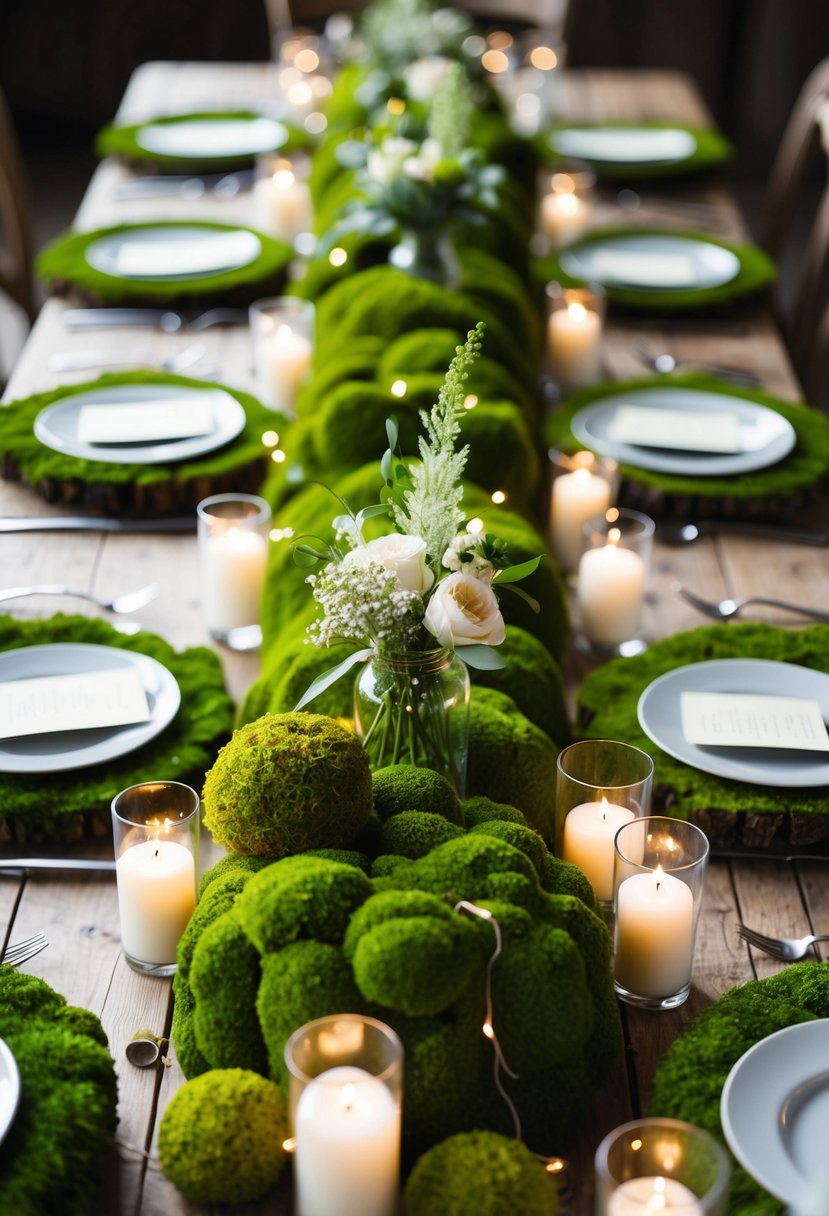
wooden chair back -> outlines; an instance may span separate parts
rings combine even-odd
[[[27,204],[22,163],[10,112],[0,90],[0,289],[12,298],[26,313],[30,321],[34,320],[36,312],[32,277],[33,243]]]

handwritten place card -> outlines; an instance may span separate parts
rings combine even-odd
[[[680,254],[667,254],[659,252],[596,249],[593,254],[590,275],[600,281],[616,282],[621,285],[649,287],[683,288],[697,286],[697,276],[694,263],[690,257]]]
[[[216,272],[233,268],[245,263],[250,257],[250,234],[243,231],[220,234],[201,238],[160,241],[125,241],[118,249],[115,259],[117,272],[122,275],[153,277]]]
[[[734,413],[706,413],[682,410],[668,410],[630,405],[620,405],[616,410],[608,428],[608,435],[613,441],[640,446],[725,454],[741,452],[742,448],[739,417]]]
[[[9,739],[27,735],[125,725],[147,721],[150,716],[146,693],[139,671],[133,666],[66,675],[0,682],[0,738]]]
[[[829,752],[829,736],[817,701],[772,696],[717,693],[683,692],[680,697],[682,728],[685,739],[693,744],[730,747],[749,747]]]
[[[95,444],[105,444],[150,442],[194,437],[211,433],[214,428],[213,403],[206,394],[183,398],[140,403],[104,403],[82,406],[78,414],[77,437],[79,441]]]

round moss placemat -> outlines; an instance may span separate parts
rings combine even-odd
[[[0,773],[0,840],[20,844],[68,842],[90,835],[107,835],[110,831],[110,801],[119,790],[149,779],[176,780],[200,789],[205,771],[211,766],[220,745],[225,742],[232,729],[233,707],[225,690],[220,661],[213,651],[197,646],[178,653],[158,635],[143,632],[127,637],[102,620],[59,614],[45,620],[19,620],[0,614],[0,651],[53,643],[81,643],[111,646],[148,655],[166,667],[177,680],[181,694],[181,706],[171,724],[149,743],[121,757],[83,769],[39,774]]]
[[[718,130],[669,121],[562,123],[538,137],[535,143],[540,160],[552,165],[560,161],[573,160],[570,156],[556,152],[550,141],[556,130],[591,130],[599,127],[626,130],[644,128],[656,130],[663,129],[681,130],[693,135],[697,146],[690,155],[672,163],[646,162],[612,162],[582,157],[578,158],[587,162],[600,179],[625,180],[679,176],[705,171],[731,160],[733,148],[729,140]]]
[[[725,1144],[720,1117],[720,1098],[727,1075],[743,1054],[761,1039],[788,1026],[829,1017],[829,962],[797,964],[778,974],[728,991],[717,1003],[702,1012],[668,1050],[656,1070],[648,1115],[679,1118],[704,1129]],[[735,1162],[730,1189],[729,1216],[784,1216],[784,1205],[765,1191]]]
[[[574,249],[583,249],[606,239],[634,235],[669,236],[716,246],[732,253],[739,259],[740,266],[737,275],[727,283],[705,288],[649,289],[610,284],[604,285],[608,301],[621,307],[653,312],[706,308],[758,293],[773,283],[777,275],[775,264],[767,254],[755,246],[747,244],[728,244],[706,233],[646,226],[627,226],[596,228],[563,250],[545,256],[537,260],[536,273],[543,283],[557,281],[566,286],[584,286],[587,280],[567,275],[561,264],[561,255]]]
[[[674,509],[696,516],[766,514],[777,516],[797,508],[817,485],[829,475],[829,418],[815,409],[783,401],[757,389],[743,389],[705,375],[686,373],[642,377],[627,381],[605,383],[576,393],[545,423],[545,444],[572,453],[583,446],[572,433],[571,422],[575,413],[599,401],[631,391],[665,386],[692,389],[755,402],[777,412],[793,425],[798,440],[790,454],[772,466],[735,477],[696,477],[659,472],[625,464],[620,465],[622,488],[620,496],[626,503],[650,510]]]
[[[14,1054],[20,1076],[21,1100],[10,1130],[0,1146],[0,1213],[24,1216],[53,1213],[63,1216],[85,1216],[96,1209],[96,1197],[103,1175],[108,1143],[116,1128],[116,1077],[100,1019],[85,1009],[74,1007],[39,978],[22,973],[9,966],[0,966],[0,1034]]]
[[[282,415],[266,409],[253,396],[226,386],[155,371],[104,374],[95,380],[61,387],[11,402],[3,408],[0,430],[0,468],[4,477],[27,482],[47,500],[74,505],[81,504],[99,510],[141,514],[193,509],[201,499],[213,493],[229,491],[257,491],[265,475],[270,451],[263,443],[263,435],[286,422]],[[175,465],[121,464],[83,459],[53,450],[40,442],[33,429],[37,414],[55,402],[88,390],[132,384],[150,384],[188,386],[198,390],[220,389],[234,397],[245,409],[246,423],[242,433],[224,447]]]
[[[790,789],[741,783],[704,773],[669,756],[647,737],[638,723],[637,704],[643,690],[664,673],[689,664],[718,659],[751,658],[781,661],[829,673],[829,627],[818,625],[792,631],[757,623],[707,626],[675,635],[655,643],[639,657],[612,660],[587,677],[578,696],[577,719],[582,736],[617,740],[633,744],[653,756],[655,767],[654,810],[692,821],[704,829],[714,847],[724,848],[737,844],[765,848],[778,835],[801,845],[829,837],[826,789]]]
[[[168,220],[121,224],[79,233],[71,232],[58,237],[41,252],[36,263],[37,274],[52,289],[62,293],[71,289],[81,293],[86,299],[103,304],[185,301],[189,303],[219,298],[248,303],[257,297],[278,293],[293,252],[289,245],[258,231],[237,225],[201,220]],[[108,274],[93,267],[87,260],[86,251],[94,243],[104,238],[137,231],[158,230],[182,227],[230,233],[240,230],[254,232],[260,243],[260,251],[255,259],[243,266],[207,274],[173,278],[157,277],[126,278]]]
[[[140,143],[138,136],[148,126],[182,126],[189,122],[233,120],[257,120],[267,116],[255,111],[237,110],[233,111],[207,111],[159,117],[136,124],[121,125],[109,124],[98,133],[95,143],[95,150],[98,156],[116,155],[133,162],[155,166],[166,171],[203,172],[244,167],[253,163],[256,153],[244,153],[239,155],[201,156],[174,156],[150,150]],[[305,132],[276,119],[287,131],[286,139],[271,151],[285,152],[309,145],[309,138]]]

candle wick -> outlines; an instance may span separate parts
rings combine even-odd
[[[154,856],[157,857],[158,857],[159,853],[159,849],[157,848],[156,848]]]
[[[660,888],[660,884],[661,885],[659,881],[657,881],[656,886],[656,891],[658,892]]]

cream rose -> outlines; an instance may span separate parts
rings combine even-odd
[[[404,163],[418,152],[419,145],[413,141],[403,137],[389,136],[384,139],[378,148],[371,149],[368,154],[366,169],[369,177],[374,181],[385,186],[402,172]]]
[[[393,533],[374,540],[349,552],[343,560],[343,565],[363,567],[370,562],[377,563],[396,576],[401,588],[420,593],[428,592],[434,583],[434,575],[426,564],[426,543],[419,537]]]
[[[424,625],[442,646],[450,646],[484,644],[494,646],[501,644],[505,636],[505,627],[495,594],[487,583],[478,578],[458,572],[450,575],[439,584],[429,602],[424,618]]]

